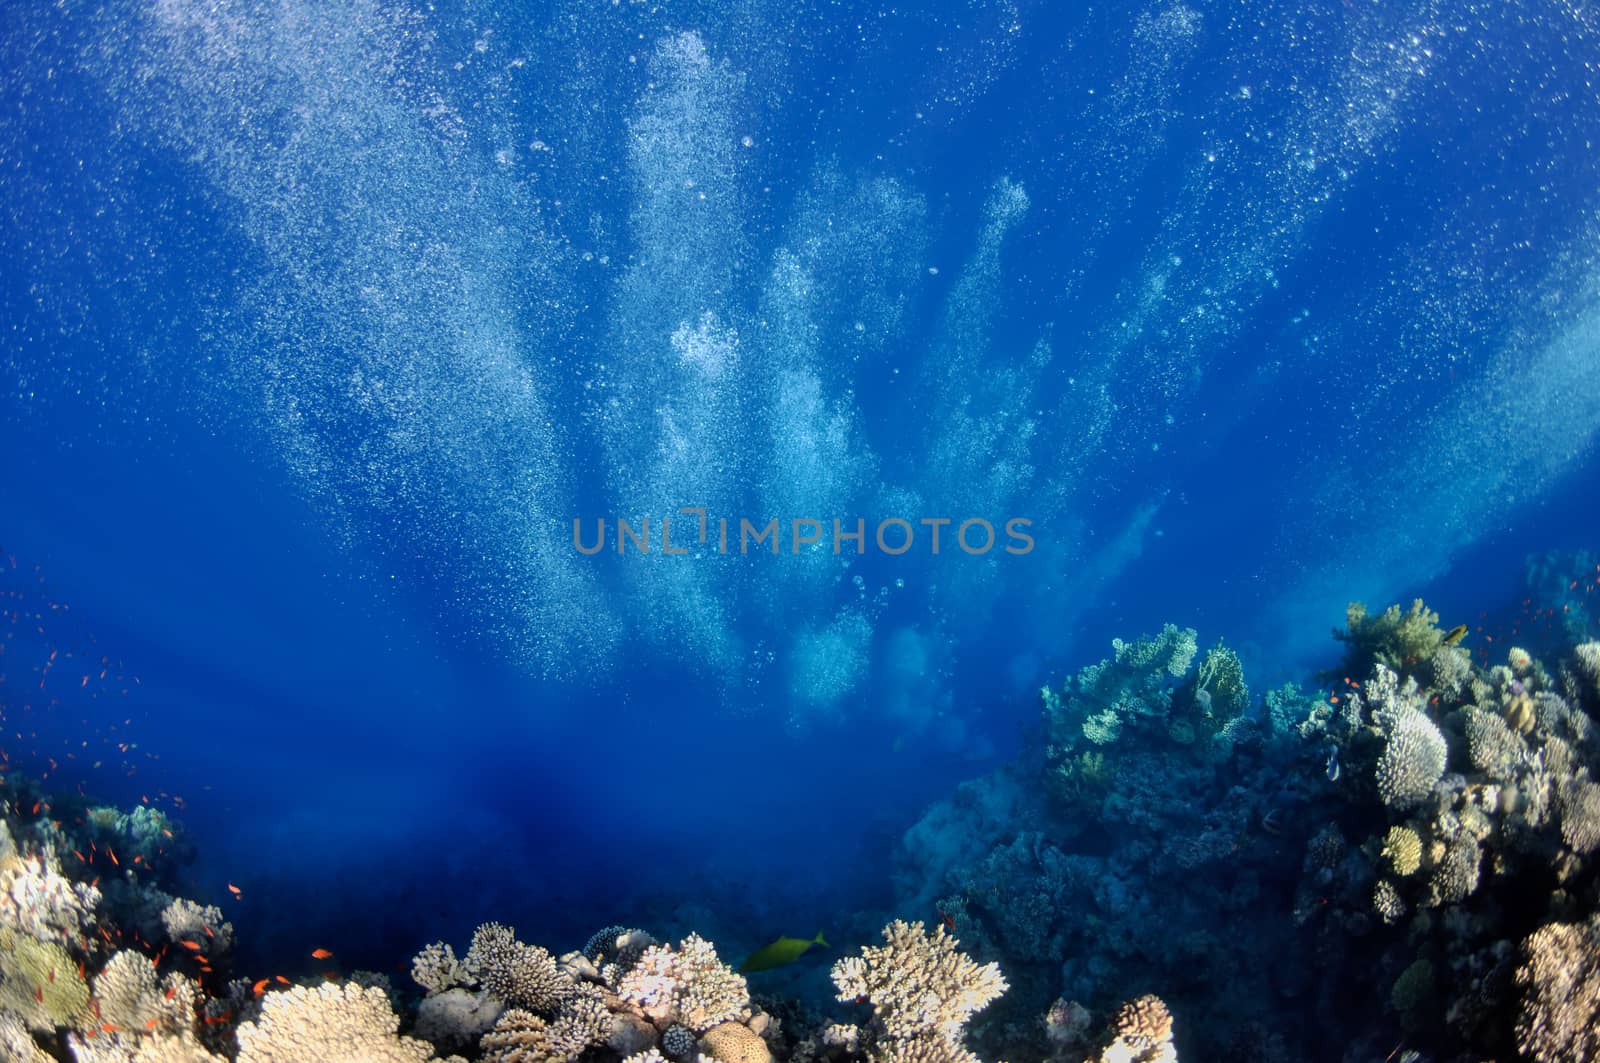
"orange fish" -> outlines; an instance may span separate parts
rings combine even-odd
[[[178,943],[183,947],[196,952],[200,951],[201,947],[198,943],[185,940]]]
[[[145,1024],[145,1028],[148,1030],[154,1030],[158,1025],[160,1020],[156,1018],[151,1018]]]
[[[226,888],[236,897],[242,896],[242,892],[239,887],[229,883]]]
[[[176,993],[175,987],[166,989],[163,997],[168,1000],[173,999]]]
[[[252,993],[255,997],[259,997],[263,995],[267,986],[271,980],[267,978],[263,978],[252,985]]]
[[[291,985],[292,983],[285,976],[279,975],[275,976],[275,980],[280,983],[286,985]]]
[[[120,1033],[122,1028],[108,1022],[106,1022],[101,1024],[101,1030],[106,1033]]]
[[[115,866],[120,866],[120,862],[112,849],[108,846],[105,851]]]
[[[311,956],[316,959],[328,959],[334,956],[333,952],[324,948],[318,948],[312,951]]]

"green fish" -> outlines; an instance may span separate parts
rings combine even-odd
[[[795,961],[814,946],[830,947],[820,930],[815,938],[809,940],[783,936],[753,952],[737,969],[742,973],[756,972],[783,966]]]

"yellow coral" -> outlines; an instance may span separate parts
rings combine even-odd
[[[1395,826],[1390,829],[1383,844],[1382,855],[1389,859],[1396,874],[1405,877],[1416,873],[1420,868],[1422,851],[1420,837],[1412,829],[1402,826]]]

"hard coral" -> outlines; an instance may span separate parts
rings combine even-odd
[[[435,1058],[431,1046],[419,1040],[397,1036],[399,1021],[382,989],[327,984],[311,989],[298,986],[289,991],[269,994],[263,1001],[261,1016],[254,1022],[241,1023],[237,1031],[239,1046],[238,1063],[373,1063],[424,1063]]]
[[[1096,1058],[1096,1063],[1177,1063],[1178,1057],[1172,1041],[1172,1017],[1164,1002],[1156,996],[1148,994],[1121,1006],[1111,1024],[1110,1041]]]
[[[691,933],[675,948],[659,944],[646,950],[635,965],[620,978],[616,990],[622,998],[640,1006],[648,1017],[657,1024],[678,1022],[699,1034],[725,1021],[741,1017],[750,1008],[746,980],[720,960],[713,944]]]
[[[1538,1063],[1600,1058],[1600,914],[1581,924],[1549,923],[1533,933],[1522,943],[1526,962],[1516,971],[1516,981],[1526,994],[1516,1026],[1517,1045],[1521,1052]]]
[[[832,975],[842,1001],[865,1001],[872,1005],[874,1015],[871,1031],[878,1059],[921,1058],[972,1059],[961,1043],[968,1020],[1009,988],[997,964],[979,965],[958,951],[942,924],[929,935],[921,922],[909,924],[896,920],[883,929],[886,946],[864,948],[862,956],[842,958],[833,966]]]
[[[498,999],[513,1007],[552,1015],[573,987],[572,981],[560,971],[553,956],[541,947],[526,945],[517,940],[512,929],[496,922],[481,925],[475,933],[464,965],[469,974]]]

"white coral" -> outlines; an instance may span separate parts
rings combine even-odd
[[[40,942],[71,945],[78,941],[94,917],[93,913],[100,900],[100,892],[91,886],[74,882],[63,876],[53,851],[47,849],[43,854],[23,859],[11,859],[0,871],[0,925],[16,930]]]
[[[648,1017],[659,1024],[679,1022],[699,1034],[722,1022],[743,1017],[750,1007],[746,980],[721,961],[712,943],[692,933],[675,947],[654,946],[646,950],[637,963],[619,979],[616,990],[622,998],[640,1006]]]
[[[833,966],[832,975],[841,1001],[869,1001],[874,1011],[874,1033],[888,1057],[942,1051],[951,1059],[970,1058],[961,1043],[968,1020],[1009,988],[996,964],[979,965],[958,951],[941,924],[929,935],[922,924],[896,920],[883,929],[886,946],[864,948],[862,956],[842,958]]]
[[[382,989],[356,986],[327,984],[311,989],[297,986],[290,991],[270,994],[263,1001],[262,1013],[258,1021],[241,1023],[237,1031],[239,1046],[238,1063],[405,1063],[423,1063],[434,1058],[432,1048],[426,1042],[397,1036],[399,1021]]]

